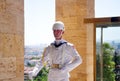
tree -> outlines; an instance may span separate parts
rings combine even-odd
[[[114,71],[113,71],[115,67],[114,68],[115,64],[113,60],[114,50],[113,52],[114,48],[112,46],[111,47],[109,43],[104,43],[103,46],[103,78],[104,80],[102,81],[115,81],[115,75]],[[96,61],[97,65],[96,63],[97,71],[97,81],[100,81],[100,77],[99,79],[100,75],[100,70],[98,69],[100,66],[100,58],[99,60],[100,56],[99,52],[97,52],[97,58],[96,56],[97,60],[96,59],[97,63]],[[97,45],[96,47],[98,47]],[[98,48],[97,49],[98,51]]]
[[[120,46],[119,44],[117,50],[116,48],[114,55],[115,53],[114,58],[115,66],[115,70],[114,71],[116,75],[115,78],[116,81],[120,81]]]
[[[111,46],[110,45],[109,43],[104,43],[103,46],[103,73],[104,81],[115,81],[115,73],[114,72],[115,64],[113,60],[114,50],[115,49]]]

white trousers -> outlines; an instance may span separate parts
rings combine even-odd
[[[69,78],[48,78],[48,81],[69,81]]]

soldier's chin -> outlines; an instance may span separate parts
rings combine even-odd
[[[60,37],[55,37],[56,40],[60,40],[62,38]]]

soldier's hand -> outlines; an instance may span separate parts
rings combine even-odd
[[[31,79],[32,81],[33,77],[32,72],[31,70],[28,74],[29,79]]]

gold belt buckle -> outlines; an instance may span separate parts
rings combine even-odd
[[[59,70],[59,64],[52,64],[52,68],[58,68]]]

